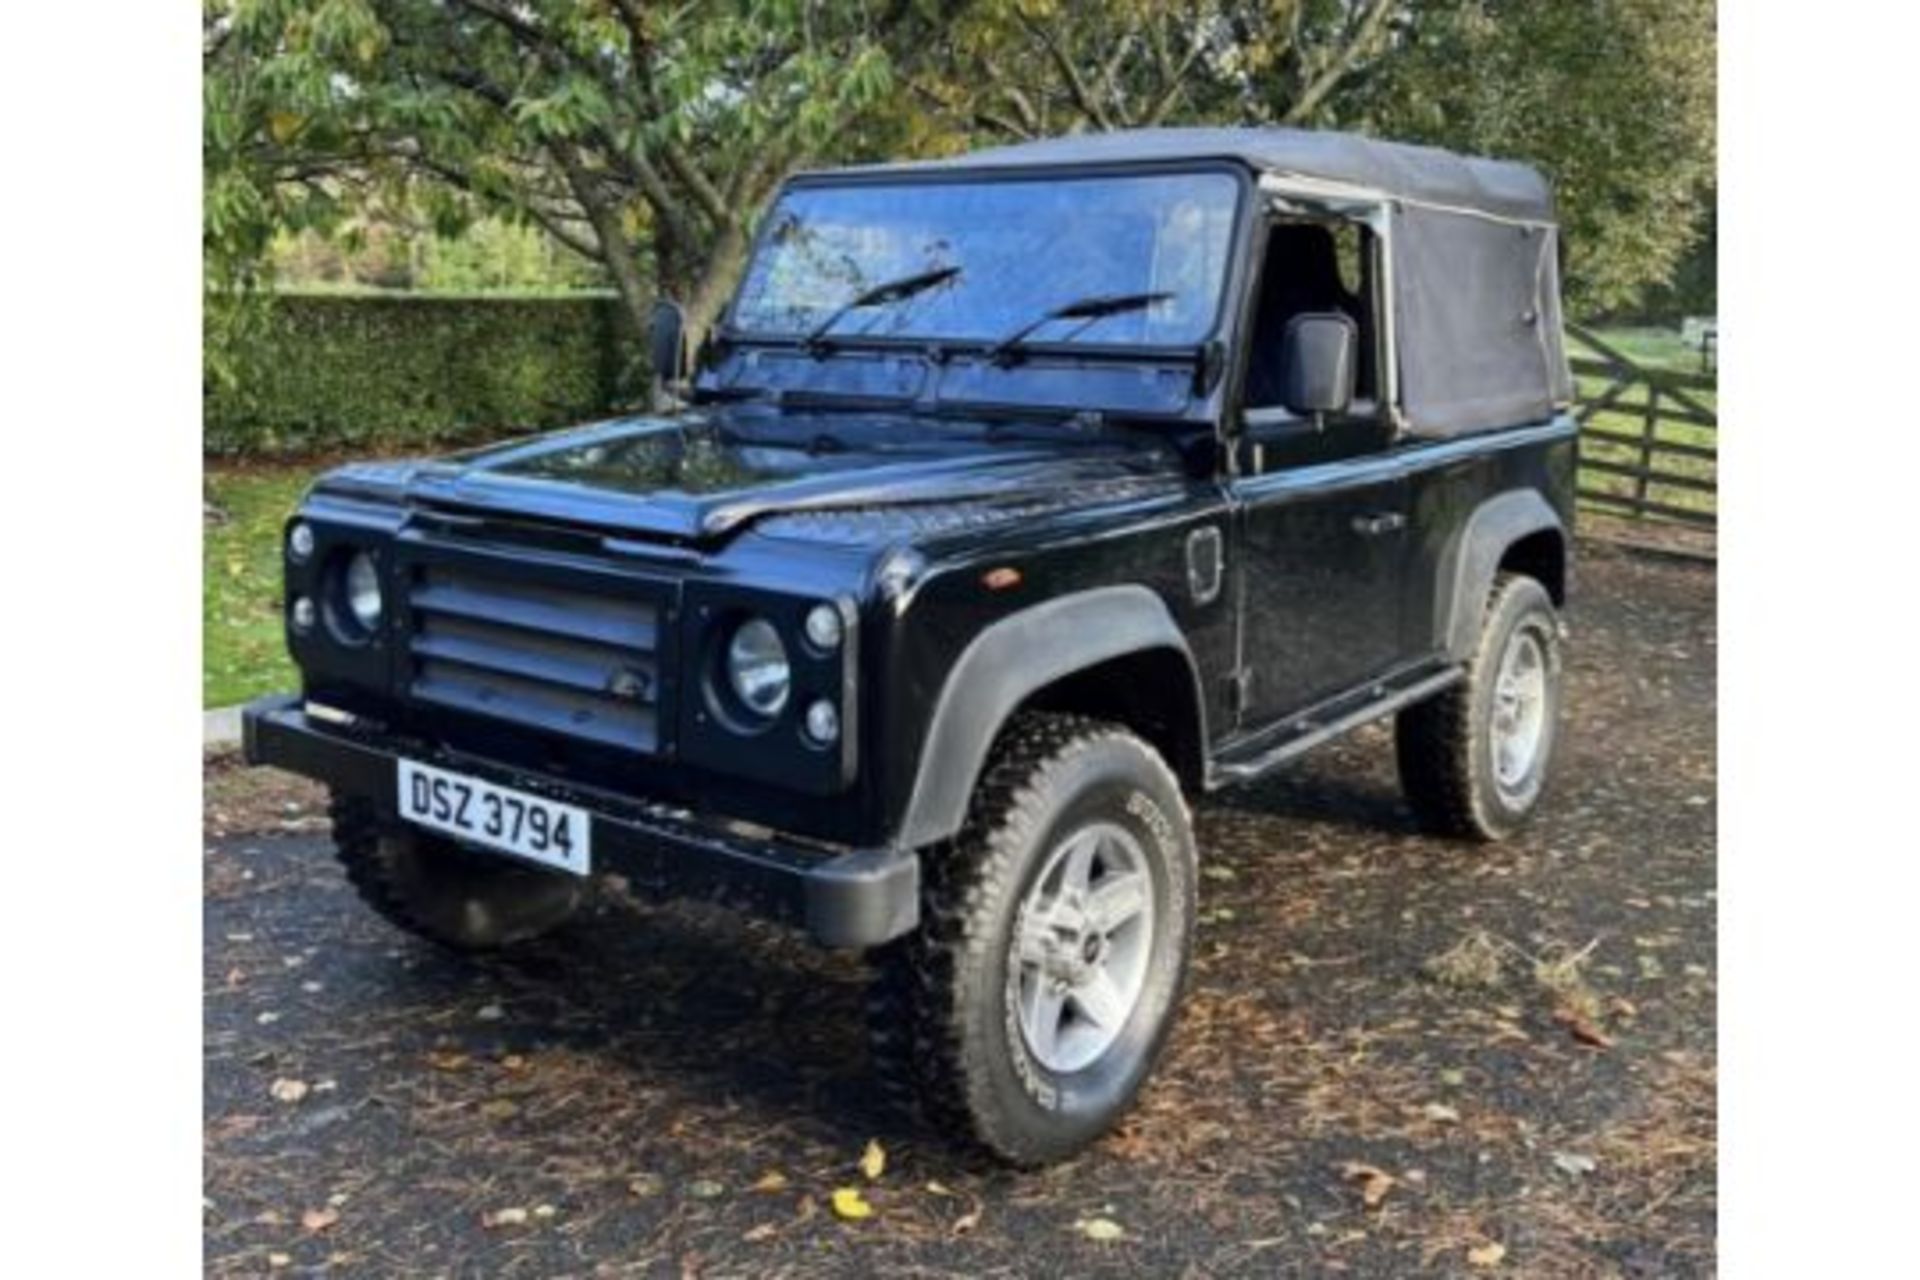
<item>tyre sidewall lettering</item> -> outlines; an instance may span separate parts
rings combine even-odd
[[[1129,780],[1117,778],[1109,758],[1095,763],[1065,789],[1074,792],[1030,848],[1023,851],[1021,872],[1012,886],[1006,936],[996,950],[998,971],[991,977],[1001,994],[998,1032],[1011,1073],[1024,1096],[1039,1110],[1065,1123],[1106,1110],[1116,1098],[1130,1097],[1150,1067],[1183,977],[1185,938],[1192,915],[1192,892],[1188,877],[1170,870],[1190,862],[1181,828],[1160,798]],[[1132,831],[1151,852],[1148,865],[1157,901],[1165,905],[1156,923],[1147,982],[1120,1038],[1100,1059],[1070,1076],[1060,1077],[1032,1058],[1021,1030],[1011,945],[1019,904],[1046,863],[1048,853],[1080,827],[1096,819],[1116,822]]]

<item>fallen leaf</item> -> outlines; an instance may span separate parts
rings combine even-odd
[[[1555,1152],[1552,1156],[1552,1161],[1555,1167],[1562,1172],[1576,1178],[1593,1172],[1597,1167],[1597,1160],[1589,1155],[1564,1152]]]
[[[279,1252],[269,1253],[267,1259],[269,1267],[275,1269],[281,1269],[291,1265],[292,1259],[289,1254]]]
[[[1124,1229],[1117,1223],[1105,1217],[1095,1217],[1079,1220],[1074,1224],[1076,1229],[1088,1239],[1098,1242],[1116,1242],[1127,1238]]]
[[[764,1193],[776,1193],[785,1189],[788,1185],[788,1180],[784,1173],[777,1170],[768,1170],[754,1183],[750,1186],[749,1190]]]
[[[1467,1259],[1470,1265],[1481,1268],[1491,1268],[1500,1264],[1506,1253],[1505,1246],[1498,1242],[1491,1241],[1468,1250]]]
[[[1398,1181],[1393,1176],[1374,1166],[1357,1162],[1348,1162],[1341,1167],[1341,1175],[1346,1180],[1357,1184],[1360,1188],[1364,1205],[1368,1208],[1374,1208],[1380,1205]]]
[[[1460,1114],[1454,1107],[1440,1103],[1428,1103],[1423,1107],[1422,1112],[1425,1118],[1436,1123],[1457,1123],[1460,1119]]]
[[[558,1211],[554,1205],[544,1203],[535,1207],[532,1212],[535,1218],[543,1220],[549,1220],[556,1216]]]
[[[859,1162],[859,1168],[869,1181],[877,1181],[883,1174],[886,1164],[886,1155],[884,1149],[877,1140],[869,1140]]]
[[[842,1187],[834,1190],[831,1194],[831,1204],[836,1215],[845,1220],[856,1221],[871,1217],[874,1211],[872,1207],[864,1198],[857,1187]]]
[[[950,1229],[952,1235],[957,1236],[968,1234],[978,1226],[982,1216],[982,1210],[976,1208],[955,1220]]]
[[[324,1209],[311,1209],[302,1214],[301,1225],[309,1232],[321,1232],[335,1224],[340,1218],[339,1212],[331,1207]]]
[[[525,1225],[530,1217],[525,1207],[508,1207],[483,1215],[482,1220],[483,1227],[493,1228]]]
[[[307,1096],[310,1086],[305,1082],[297,1079],[281,1078],[273,1081],[270,1087],[270,1094],[275,1100],[289,1104],[298,1103]]]
[[[659,1195],[664,1188],[662,1180],[655,1174],[639,1174],[630,1179],[627,1185],[628,1192],[637,1198],[649,1198]]]
[[[510,1054],[502,1058],[500,1064],[503,1069],[515,1075],[524,1075],[530,1073],[531,1069],[530,1063],[524,1056],[517,1054]]]
[[[478,1020],[485,1021],[497,1021],[503,1019],[505,1015],[502,1007],[498,1004],[490,1003],[479,1008],[475,1015]]]
[[[778,1225],[771,1223],[765,1223],[750,1229],[744,1233],[741,1238],[745,1243],[758,1243],[770,1239],[778,1233]]]
[[[688,1194],[697,1199],[712,1199],[717,1198],[723,1194],[725,1189],[723,1183],[710,1179],[698,1179],[688,1184],[687,1189]]]
[[[436,1049],[428,1054],[428,1063],[433,1069],[445,1072],[456,1072],[466,1068],[471,1058],[466,1053],[452,1050]]]
[[[508,1098],[494,1098],[482,1103],[479,1109],[481,1116],[491,1120],[501,1120],[508,1119],[518,1114],[520,1110],[519,1104]]]
[[[1589,1019],[1570,1009],[1563,1009],[1556,1012],[1555,1018],[1565,1026],[1573,1038],[1578,1042],[1597,1049],[1607,1049],[1613,1046],[1614,1040]]]

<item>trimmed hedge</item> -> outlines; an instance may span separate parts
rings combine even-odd
[[[359,448],[404,450],[565,425],[603,415],[643,384],[638,354],[616,299],[601,295],[502,296],[282,294],[271,299],[241,350],[228,353],[238,376],[229,383],[208,376],[203,395],[205,451],[216,456],[302,454]]]

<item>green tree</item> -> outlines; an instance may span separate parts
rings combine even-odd
[[[205,61],[208,278],[216,288],[253,282],[275,227],[328,226],[372,190],[399,187],[393,202],[422,206],[450,233],[483,212],[527,222],[606,271],[637,327],[657,286],[685,302],[696,334],[716,315],[741,269],[752,217],[785,174],[823,154],[856,155],[888,137],[896,65],[910,64],[942,10],[930,0],[862,0],[826,5],[797,0],[734,0],[677,6],[601,0],[207,0]]]
[[[915,78],[916,101],[961,132],[1007,139],[1168,123],[1269,124],[1340,128],[1532,161],[1554,181],[1566,228],[1573,305],[1592,311],[1619,308],[1671,274],[1695,237],[1713,197],[1715,62],[1713,0],[1183,0],[1177,4],[1127,0],[1096,7],[1053,0],[992,0],[971,7],[942,40],[943,63]]]

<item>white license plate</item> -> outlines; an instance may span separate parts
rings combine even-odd
[[[591,817],[584,809],[404,759],[398,761],[398,809],[401,817],[423,827],[583,876],[590,873]]]

